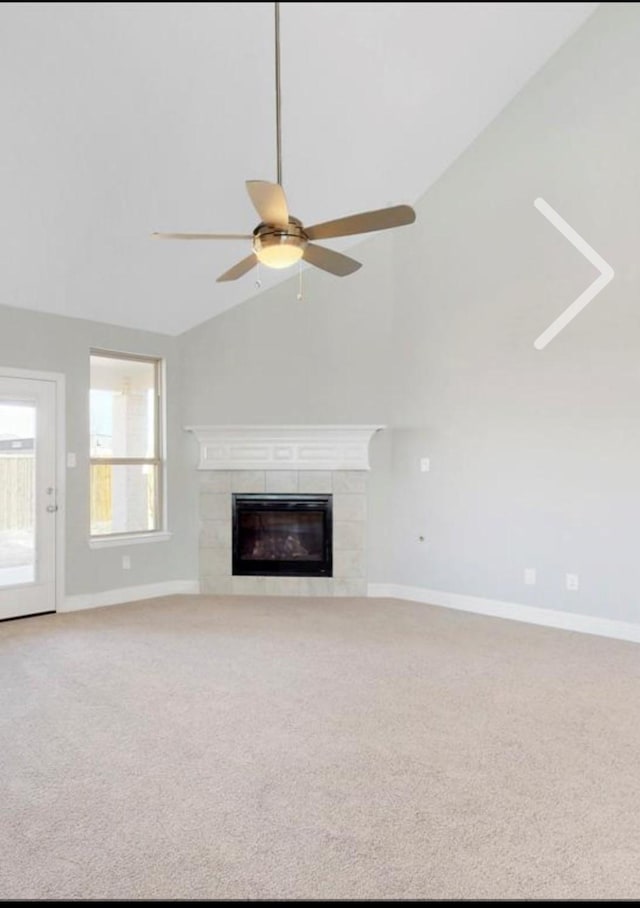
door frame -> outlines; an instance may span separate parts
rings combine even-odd
[[[66,395],[66,376],[62,373],[31,370],[0,366],[0,378],[22,379],[51,382],[54,386],[55,398],[55,423],[56,439],[55,446],[56,458],[55,471],[58,509],[55,522],[55,611],[62,611],[64,607],[65,585],[66,499]]]

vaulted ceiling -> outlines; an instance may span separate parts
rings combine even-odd
[[[174,334],[181,332],[257,293],[254,273],[232,284],[216,284],[215,277],[250,251],[247,243],[170,243],[150,239],[152,230],[251,232],[258,219],[244,191],[245,179],[276,180],[273,3],[5,3],[0,5],[0,103],[3,137],[0,146],[0,303]],[[294,3],[282,3],[283,180],[292,212],[308,224],[365,209],[403,202],[414,203],[597,7],[596,3]],[[263,288],[291,275],[262,269]]]

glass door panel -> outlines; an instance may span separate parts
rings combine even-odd
[[[0,368],[0,620],[54,611],[56,606],[56,543],[59,503],[56,485],[56,385],[54,381],[3,374]]]
[[[36,406],[22,401],[0,401],[0,586],[12,586],[35,582],[35,551],[36,529],[35,497],[36,487],[35,460],[36,430]]]

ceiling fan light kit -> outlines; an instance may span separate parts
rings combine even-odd
[[[252,240],[252,253],[217,278],[220,283],[238,279],[259,263],[274,269],[284,269],[301,260],[337,276],[345,276],[359,269],[362,265],[354,259],[310,241],[347,236],[382,230],[410,224],[415,221],[415,212],[409,205],[400,205],[352,215],[305,228],[300,220],[290,215],[282,184],[280,58],[280,2],[275,2],[275,71],[276,107],[277,182],[247,181],[246,188],[261,221],[251,234],[175,233],[153,233],[154,237],[166,239],[199,240]]]
[[[301,224],[297,219],[289,216],[289,225],[285,228],[274,227],[262,224],[254,231],[253,248],[256,256],[260,263],[272,268],[279,269],[289,267],[297,262],[303,257],[308,241]]]

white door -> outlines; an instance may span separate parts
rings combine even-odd
[[[4,377],[0,369],[0,620],[55,610],[55,548],[57,518],[55,440],[56,412],[56,387],[54,381]]]

